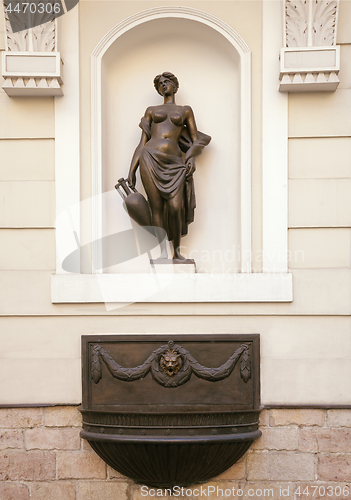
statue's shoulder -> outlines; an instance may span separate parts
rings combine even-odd
[[[192,107],[189,105],[184,105],[183,108],[186,113],[193,113]]]
[[[147,117],[151,116],[153,112],[156,107],[157,106],[150,106],[146,108],[144,116]]]
[[[183,111],[186,117],[189,118],[194,118],[194,114],[192,109],[190,105],[184,105],[183,107]]]

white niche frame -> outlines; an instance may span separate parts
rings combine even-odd
[[[64,272],[59,261],[56,274],[52,276],[52,303],[136,302],[292,302],[292,275],[287,272],[287,98],[270,87],[272,80],[267,71],[268,83],[263,82],[263,273],[251,273],[251,52],[244,40],[228,25],[218,18],[206,12],[182,6],[163,6],[142,11],[124,20],[107,33],[95,48],[91,56],[92,74],[91,112],[92,116],[92,242],[92,253],[93,269],[101,269],[102,249],[99,243],[102,235],[102,154],[101,77],[101,60],[108,48],[124,33],[143,23],[162,18],[182,18],[202,23],[214,29],[228,40],[240,56],[241,90],[241,258],[242,272],[235,274],[217,274],[174,275],[171,286],[158,288],[159,278],[153,274],[104,274],[100,271],[89,274],[69,274]],[[263,37],[263,62],[272,65],[272,55],[281,44],[280,31],[275,28],[281,21],[281,2],[267,2],[263,7],[264,24]],[[57,207],[62,209],[80,201],[79,185],[77,181],[80,166],[76,164],[75,177],[75,186],[70,186],[70,202],[65,196],[63,183],[57,182]],[[69,131],[60,117],[56,117],[56,130],[60,140],[69,139]],[[60,158],[56,158],[56,169],[61,179],[63,170],[68,174],[68,169]],[[61,247],[60,238],[64,239],[63,228],[57,228],[57,248]],[[140,289],[154,290],[145,299],[141,298]],[[79,217],[75,217],[76,236],[79,240],[80,230]],[[283,141],[277,150],[277,138]],[[271,35],[273,30],[278,33],[278,38]],[[272,121],[272,113],[277,114],[277,119]]]

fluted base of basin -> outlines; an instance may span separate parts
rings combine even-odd
[[[252,435],[249,441],[200,443],[183,443],[179,444],[157,443],[120,443],[104,441],[88,441],[97,454],[112,468],[139,483],[162,488],[177,486],[186,486],[197,483],[205,482],[225,471],[241,458],[250,446],[254,438],[260,436],[260,431],[256,431],[256,436]]]
[[[227,470],[244,455],[254,440],[260,437],[262,432],[258,430],[258,411],[203,415],[150,415],[144,416],[93,412],[81,410],[84,416],[81,437],[87,440],[96,453],[112,468],[139,483],[162,488],[170,488],[174,486],[185,486],[205,482]]]

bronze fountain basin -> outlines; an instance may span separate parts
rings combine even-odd
[[[152,335],[82,336],[83,378],[83,403],[80,410],[83,415],[83,429],[80,435],[88,441],[97,454],[114,469],[139,483],[160,487],[186,486],[207,481],[228,469],[247,451],[253,441],[262,435],[258,427],[259,407],[259,335]]]

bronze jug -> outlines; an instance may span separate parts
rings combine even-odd
[[[124,202],[124,207],[128,214],[135,222],[141,226],[152,226],[151,215],[149,204],[143,195],[137,191],[135,187],[129,183],[128,179],[120,178],[115,186],[116,189],[121,196]]]

